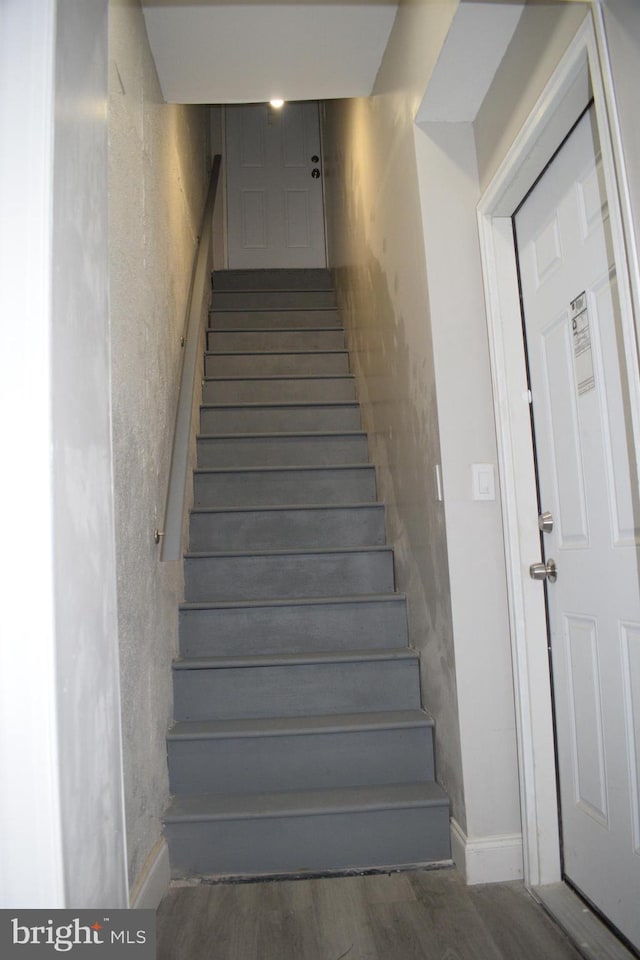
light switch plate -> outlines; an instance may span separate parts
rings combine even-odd
[[[472,475],[472,499],[476,501],[493,501],[496,499],[495,490],[495,476],[494,465],[490,463],[475,463],[471,465]]]

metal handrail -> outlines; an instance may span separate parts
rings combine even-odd
[[[203,301],[206,291],[210,289],[209,272],[209,258],[212,241],[212,224],[222,156],[216,153],[213,160],[209,188],[201,225],[192,278],[191,290],[187,305],[186,335],[182,338],[183,354],[170,469],[164,517],[164,529],[155,531],[156,542],[162,541],[160,560],[165,561],[179,560],[182,555],[182,538],[186,489],[188,474],[192,415]]]

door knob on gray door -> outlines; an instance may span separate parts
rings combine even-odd
[[[530,577],[535,580],[547,580],[551,583],[555,583],[557,579],[557,567],[555,562],[553,559],[549,559],[546,563],[542,562],[532,564],[529,569]]]
[[[320,177],[320,172],[319,168],[315,167],[312,171],[311,174],[312,178],[317,179]]]

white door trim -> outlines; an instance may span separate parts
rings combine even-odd
[[[533,448],[511,215],[593,95],[600,137],[617,272],[636,437],[640,437],[640,385],[638,381],[637,342],[632,306],[632,287],[639,288],[631,279],[626,251],[633,248],[630,207],[623,213],[625,199],[619,195],[618,183],[626,183],[619,140],[614,159],[615,123],[613,138],[610,130],[611,116],[616,117],[611,78],[603,79],[609,63],[601,64],[598,48],[607,49],[598,10],[594,20],[587,16],[480,201],[478,217],[496,423],[516,709],[525,881],[533,887],[560,880],[560,849],[550,681],[545,608],[542,585],[529,579],[528,565],[540,558]]]

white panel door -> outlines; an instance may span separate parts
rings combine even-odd
[[[230,106],[226,107],[226,150],[228,251],[229,269],[325,267],[326,263],[318,106],[317,102],[286,103],[279,111],[266,104]]]
[[[640,517],[634,447],[611,238],[593,108],[585,114],[515,216],[530,376],[541,511],[552,513],[553,531],[541,534],[545,561],[555,560],[558,580],[546,582],[553,677],[565,877],[634,944],[640,947],[640,825],[638,800],[640,753],[640,601],[638,550]]]

